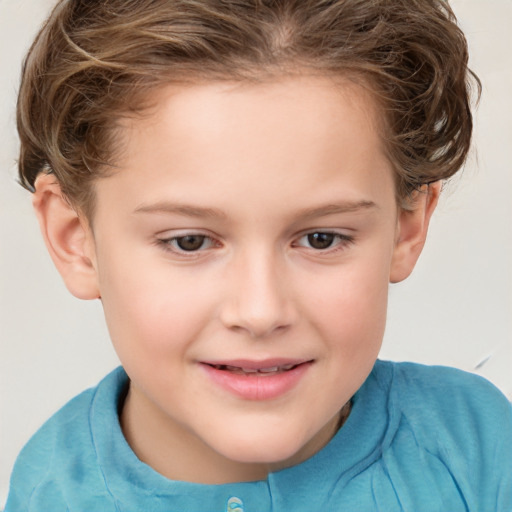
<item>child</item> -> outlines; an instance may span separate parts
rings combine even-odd
[[[80,299],[101,299],[112,341],[123,365],[96,386],[75,398],[45,424],[21,452],[13,473],[6,511],[298,511],[302,510],[500,512],[512,511],[512,409],[503,396],[484,380],[453,369],[376,361],[385,327],[388,283],[406,279],[420,255],[443,180],[453,175],[465,161],[471,137],[466,43],[447,4],[436,0],[180,0],[60,1],[28,54],[18,106],[21,182],[34,193],[34,204],[49,252],[70,291]]]

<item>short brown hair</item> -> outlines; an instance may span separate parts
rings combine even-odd
[[[382,107],[386,126],[385,141],[389,157],[395,168],[398,198],[403,199],[423,184],[450,177],[462,166],[469,148],[471,136],[470,86],[473,78],[479,90],[479,81],[467,67],[468,54],[466,41],[447,2],[440,0],[60,0],[39,33],[26,58],[18,103],[18,128],[21,141],[19,168],[21,183],[32,191],[39,172],[53,172],[69,200],[90,216],[93,208],[92,182],[108,170],[114,152],[116,123],[122,115],[137,111],[155,88],[174,81],[186,79],[215,79],[260,80],[295,69],[311,72],[347,76],[368,85]]]

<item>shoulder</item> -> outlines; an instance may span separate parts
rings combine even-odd
[[[381,381],[388,387],[388,408],[394,416],[402,434],[409,436],[413,443],[428,457],[433,457],[446,467],[459,488],[466,489],[466,495],[474,494],[479,502],[479,510],[508,510],[512,508],[512,405],[498,389],[484,378],[456,369],[438,366],[427,366],[410,363],[394,363],[382,362],[376,369]]]
[[[392,368],[392,392],[394,400],[401,403],[401,409],[413,415],[416,411],[424,412],[428,406],[429,414],[435,413],[439,414],[449,423],[450,419],[454,419],[454,425],[460,425],[460,419],[468,416],[479,422],[492,426],[497,424],[508,425],[512,429],[512,406],[501,392],[491,383],[482,377],[454,368],[439,366],[429,366],[412,363],[387,363]]]
[[[8,500],[6,507],[6,512],[22,510],[29,510],[29,506],[32,496],[45,486],[46,482],[53,478],[55,470],[58,466],[57,460],[60,456],[59,452],[62,448],[62,443],[69,444],[70,452],[74,451],[75,442],[69,442],[69,437],[72,431],[74,439],[82,439],[87,431],[87,417],[94,394],[94,389],[82,393],[70,401],[47,421],[32,437],[21,451],[16,461],[11,478]],[[53,500],[58,502],[58,497],[54,495]]]
[[[78,433],[78,435],[82,434],[81,430],[76,427],[83,427],[87,422],[87,417],[94,394],[94,389],[90,389],[83,392],[71,400],[42,425],[40,429],[35,433],[27,443],[18,456],[13,474],[13,478],[21,471],[24,477],[30,477],[33,472],[40,474],[39,471],[50,465],[55,454],[55,444],[65,436],[72,430]]]
[[[95,467],[95,452],[90,427],[90,416],[94,413],[96,393],[100,387],[114,386],[119,373],[119,369],[110,374],[96,387],[86,390],[71,400],[50,418],[32,437],[19,454],[12,473],[8,498],[5,512],[24,510],[45,510],[44,506],[56,507],[53,510],[60,510],[57,504],[64,499],[65,490],[70,479],[74,478],[87,479],[85,472]],[[30,504],[40,501],[44,504],[43,508],[36,506],[32,508]]]
[[[506,398],[492,383],[481,377],[458,369],[440,366],[429,366],[412,363],[400,363],[380,362],[376,369],[379,381],[388,387],[390,406],[405,416],[413,424],[425,425],[425,420],[429,419],[429,424],[442,425],[444,429],[454,430],[465,436],[476,436],[481,440],[489,437],[496,440],[494,435],[501,432],[501,437],[512,437],[512,406]]]

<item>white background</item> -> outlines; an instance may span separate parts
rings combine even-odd
[[[470,43],[472,66],[483,80],[483,97],[476,115],[475,147],[463,174],[448,185],[434,219],[426,249],[413,275],[407,282],[392,286],[388,327],[381,357],[455,366],[470,371],[487,359],[477,372],[492,380],[512,399],[512,176],[510,155],[512,148],[512,0],[458,0],[452,3]],[[66,291],[46,252],[31,208],[30,194],[16,184],[16,165],[17,145],[14,116],[15,100],[21,61],[36,30],[54,0],[0,0],[0,384],[0,507],[5,500],[10,472],[16,455],[38,426],[72,396],[94,383],[119,363],[110,345],[99,302],[80,302]]]

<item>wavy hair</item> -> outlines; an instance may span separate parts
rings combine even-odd
[[[21,142],[19,170],[21,184],[33,192],[36,176],[42,172],[53,172],[69,200],[88,215],[92,215],[94,203],[93,181],[112,170],[116,144],[116,127],[121,117],[142,111],[156,89],[168,83],[192,80],[268,80],[274,76],[296,70],[351,78],[369,87],[381,108],[385,127],[382,133],[389,158],[395,170],[397,197],[401,202],[422,185],[450,177],[463,165],[470,145],[472,126],[470,104],[472,83],[480,91],[480,81],[468,68],[467,43],[447,2],[442,0],[60,0],[39,33],[25,60],[17,109],[18,130]]]

